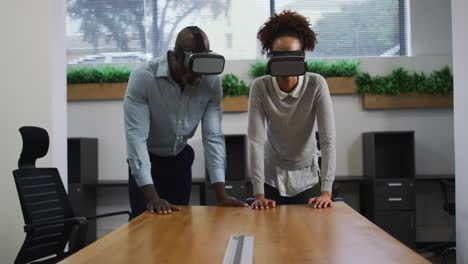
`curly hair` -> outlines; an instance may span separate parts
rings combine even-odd
[[[311,51],[315,48],[316,40],[316,33],[311,29],[311,25],[309,19],[293,11],[288,10],[280,13],[272,15],[267,22],[262,25],[257,34],[257,38],[260,40],[262,47],[262,54],[269,53],[272,48],[274,40],[279,37],[285,36],[289,36],[297,38],[300,40],[303,50]]]

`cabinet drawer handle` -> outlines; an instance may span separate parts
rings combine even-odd
[[[233,186],[231,185],[225,185],[225,189],[233,189]]]
[[[396,182],[394,183],[388,183],[388,186],[391,187],[400,187],[404,185],[400,182]]]
[[[387,201],[394,202],[400,202],[404,200],[400,197],[391,197],[387,199],[389,200]]]

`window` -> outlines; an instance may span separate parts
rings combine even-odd
[[[259,48],[256,38],[257,30],[270,13],[269,1],[264,0],[120,0],[67,0],[67,52],[68,62],[72,64],[115,62],[136,62],[163,55],[168,50],[173,48],[177,33],[186,26],[196,25],[203,29],[209,36],[211,49],[222,54],[228,59],[249,59],[256,58],[259,53]]]
[[[173,47],[177,33],[183,28],[190,25],[198,25],[208,34],[212,49],[231,60],[261,58],[259,43],[256,39],[256,33],[272,12],[288,9],[296,10],[310,18],[314,29],[319,34],[317,48],[310,56],[328,57],[345,56],[383,56],[406,55],[406,0],[330,0],[326,1],[306,0],[196,0],[67,0],[67,52],[68,64],[128,63],[145,61],[155,56],[160,56]]]
[[[312,27],[318,35],[316,49],[308,56],[319,57],[338,57],[361,56],[392,56],[407,55],[407,36],[406,23],[407,5],[406,0],[330,0],[326,1],[308,0],[277,0],[273,2],[273,9],[277,12],[283,10],[289,10],[298,11],[309,18],[312,24]]]

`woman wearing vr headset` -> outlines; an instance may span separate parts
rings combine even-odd
[[[326,81],[322,76],[314,73],[306,73],[305,51],[311,51],[315,48],[316,37],[307,18],[295,12],[283,11],[282,13],[273,15],[260,29],[257,36],[261,43],[263,53],[269,56],[268,69],[269,75],[258,78],[252,83],[249,100],[248,136],[250,159],[250,170],[256,199],[252,204],[252,209],[267,209],[279,204],[308,204],[314,208],[332,207],[331,194],[335,171],[335,128],[332,104]],[[318,152],[314,132],[315,121],[317,121],[322,155],[322,167],[320,172],[318,164]]]

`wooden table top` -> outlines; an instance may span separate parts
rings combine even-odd
[[[376,263],[380,264],[391,263],[430,263],[383,231],[344,203],[338,201],[333,208],[315,209],[300,205],[294,206],[279,206],[273,209],[258,211],[247,208],[210,207],[200,206],[182,207],[181,211],[166,215],[156,215],[144,214],[66,259],[61,263],[222,263],[225,252],[230,236],[234,234],[254,234],[254,263]]]

